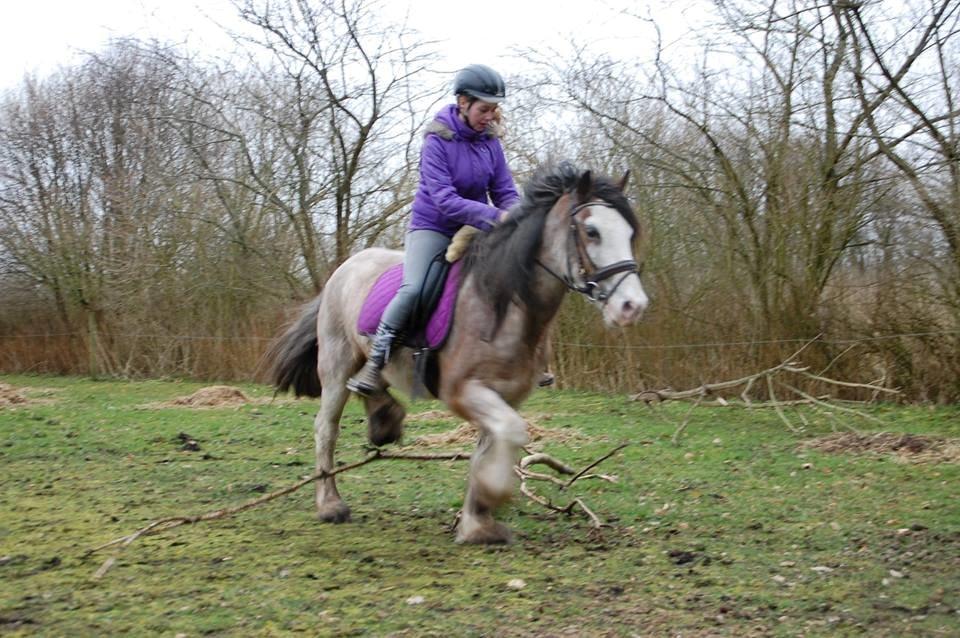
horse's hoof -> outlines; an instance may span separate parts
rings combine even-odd
[[[368,440],[375,446],[381,446],[396,442],[401,438],[404,428],[405,411],[401,405],[393,401],[375,410],[368,418]]]
[[[323,506],[318,505],[317,516],[321,522],[339,524],[349,522],[351,518],[351,510],[344,502],[340,501],[335,503],[331,503]]]
[[[508,544],[512,542],[512,535],[509,529],[504,525],[497,522],[472,527],[466,526],[461,519],[461,524],[458,528],[456,540],[457,544]]]

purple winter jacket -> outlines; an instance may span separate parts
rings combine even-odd
[[[421,152],[419,186],[414,199],[409,230],[432,230],[452,237],[462,225],[471,225],[486,231],[495,224],[500,210],[506,210],[515,204],[519,199],[500,141],[487,133],[476,132],[459,118],[456,103],[443,108],[428,127]]]

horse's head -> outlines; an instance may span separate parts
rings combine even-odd
[[[589,170],[580,175],[575,191],[562,198],[558,204],[566,199],[566,207],[561,206],[554,214],[564,215],[568,226],[565,247],[566,272],[559,277],[572,289],[583,294],[601,308],[606,325],[624,327],[639,321],[649,302],[640,278],[640,270],[634,252],[638,229],[636,218],[623,193],[628,174],[616,183],[603,179],[595,179]]]
[[[569,289],[582,293],[600,306],[607,326],[626,326],[638,321],[649,303],[641,283],[634,251],[639,223],[623,192],[626,176],[619,182],[593,177],[589,171],[582,172],[569,162],[541,167],[524,186],[523,199],[504,222],[472,245],[466,259],[465,271],[471,273],[479,293],[494,307],[496,323],[493,332],[497,331],[512,304],[516,303],[552,319],[562,299],[563,289],[555,284],[538,289],[542,269]]]

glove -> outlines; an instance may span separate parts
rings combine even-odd
[[[478,228],[465,225],[459,229],[452,239],[445,254],[446,262],[453,263],[461,258],[477,233],[480,232]]]

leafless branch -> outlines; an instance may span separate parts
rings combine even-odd
[[[527,483],[528,480],[545,480],[559,485],[561,491],[567,488],[577,481],[592,478],[598,478],[611,482],[615,482],[614,478],[606,475],[586,474],[592,469],[621,450],[629,444],[623,443],[579,471],[569,481],[564,482],[548,475],[533,473],[528,470],[529,466],[537,464],[544,464],[563,474],[574,474],[573,470],[553,457],[542,453],[527,455],[514,470],[520,479],[520,491],[527,498],[551,511],[571,515],[575,508],[580,508],[590,520],[594,530],[606,526],[598,516],[588,508],[582,498],[575,498],[565,506],[557,506],[549,499],[534,492]]]
[[[867,390],[871,392],[871,403],[879,394],[898,395],[899,390],[874,383],[862,383],[842,381],[810,372],[808,367],[802,365],[794,359],[811,341],[778,365],[735,380],[704,384],[694,389],[680,391],[668,390],[648,390],[632,395],[630,399],[643,401],[648,404],[656,404],[672,400],[693,400],[693,403],[672,437],[673,444],[678,444],[694,410],[700,406],[721,407],[741,407],[751,409],[772,408],[787,427],[794,433],[799,433],[803,430],[794,425],[784,411],[784,407],[810,406],[815,409],[834,410],[857,416],[866,420],[882,423],[882,421],[862,411],[836,404],[839,400],[829,395],[815,396],[781,380],[783,375],[795,375],[807,380],[831,387]],[[765,385],[767,392],[767,400],[759,403],[751,400],[750,391],[758,381]],[[713,401],[705,402],[704,398],[725,391],[730,391],[741,386],[745,387],[740,393],[740,401],[730,400],[718,395]],[[775,382],[798,398],[779,399],[773,386]],[[805,418],[798,412],[797,417],[806,424]]]

